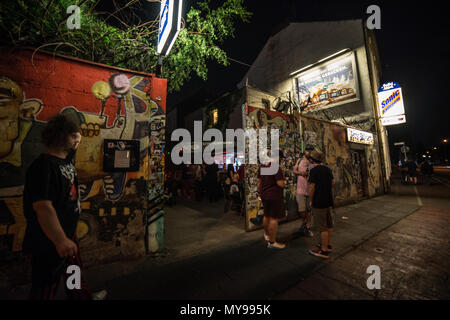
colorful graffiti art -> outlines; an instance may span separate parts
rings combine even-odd
[[[13,252],[21,250],[22,242],[25,232],[26,223],[23,213],[22,199],[24,180],[25,180],[24,167],[31,163],[29,155],[34,150],[27,150],[23,151],[22,146],[25,144],[30,146],[30,142],[24,143],[29,133],[32,129],[35,117],[39,113],[42,108],[42,101],[38,99],[25,99],[25,95],[22,89],[16,82],[9,78],[5,77],[0,77],[0,136],[1,134],[0,146],[0,236],[7,236],[11,239],[10,248]]]
[[[288,181],[284,196],[287,210],[286,214],[287,220],[298,218],[295,200],[296,184],[296,177],[293,173],[293,168],[302,150],[302,146],[311,146],[320,150],[325,154],[325,164],[332,170],[335,182],[333,189],[336,206],[351,201],[358,200],[365,196],[373,196],[381,191],[381,169],[377,160],[376,142],[372,147],[361,146],[353,150],[346,139],[345,127],[343,126],[303,116],[301,118],[301,133],[299,124],[300,120],[298,114],[290,115],[248,106],[245,121],[246,127],[255,129],[268,128],[278,128],[280,132],[280,146],[283,152],[284,156],[281,166]],[[258,165],[246,165],[247,230],[253,230],[262,227],[263,209],[257,195],[257,179]]]
[[[92,96],[98,99],[98,112],[93,111],[93,105],[85,106],[66,106],[54,111],[68,115],[81,126],[82,140],[76,155],[76,166],[79,178],[82,212],[77,232],[81,246],[97,252],[104,248],[103,243],[110,243],[112,247],[123,248],[131,252],[140,238],[144,248],[143,233],[147,224],[142,222],[147,213],[148,197],[149,192],[153,196],[162,193],[163,180],[165,111],[150,95],[152,81],[147,77],[135,75],[130,77],[124,74],[112,74],[108,82],[98,81],[92,87]],[[20,85],[8,77],[0,77],[0,219],[0,236],[9,239],[11,252],[20,251],[26,225],[23,215],[22,198],[25,171],[28,166],[44,149],[40,141],[40,134],[47,120],[35,118],[45,107],[45,97],[27,99]],[[140,168],[138,172],[106,172],[102,171],[103,147],[103,139],[140,140]],[[151,250],[156,251],[162,248],[162,222],[154,219],[152,229],[154,239]],[[111,110],[112,100],[116,100],[117,112],[111,115]],[[163,210],[159,207],[158,213],[162,218]]]
[[[272,129],[278,129],[280,138],[279,142],[284,158],[281,163],[281,167],[287,180],[287,187],[285,188],[284,195],[286,206],[286,218],[291,219],[296,217],[296,206],[295,202],[296,182],[296,176],[293,174],[292,169],[297,159],[300,152],[299,135],[299,122],[295,117],[274,111],[247,106],[247,112],[245,122],[247,128],[256,129],[268,129],[269,134]],[[261,227],[263,211],[261,208],[261,202],[257,195],[257,183],[258,165],[246,165],[247,229],[252,230]],[[248,149],[246,153],[248,155]]]

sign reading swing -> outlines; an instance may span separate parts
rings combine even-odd
[[[381,119],[382,125],[385,126],[399,124],[406,122],[404,106],[401,88],[398,83],[393,82],[389,82],[384,84],[379,88],[378,92],[378,96],[379,108]]]
[[[167,56],[171,49],[176,39],[181,28],[182,4],[182,0],[161,0],[160,16],[159,31],[158,36],[157,53],[160,55]]]

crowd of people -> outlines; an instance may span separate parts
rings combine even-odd
[[[243,199],[244,177],[244,165],[236,166],[229,164],[220,168],[218,164],[214,163],[209,165],[205,164],[181,164],[168,170],[166,174],[166,192],[169,198],[168,204],[174,204],[179,200],[189,200],[202,201],[206,198],[210,202],[216,202],[223,197],[225,201],[225,211],[228,211],[233,205],[238,204],[240,208],[232,208],[241,210]]]
[[[314,237],[311,228],[313,213],[316,228],[320,233],[321,242],[309,252],[317,257],[327,258],[332,249],[331,238],[333,227],[332,210],[333,204],[332,187],[334,180],[331,170],[322,163],[324,155],[321,151],[308,146],[305,151],[300,157],[292,169],[297,176],[296,201],[299,214],[301,218],[301,226],[294,234],[310,237]],[[238,167],[231,164],[221,167],[214,163],[210,165],[202,164],[183,164],[170,168],[166,174],[166,192],[169,196],[168,204],[175,204],[177,200],[203,201],[216,202],[222,197],[225,201],[225,211],[232,209],[239,212],[244,213],[244,164]],[[277,174],[269,175],[261,174],[262,168],[270,166],[270,162],[278,162],[283,161],[281,151],[276,156],[272,157],[269,162],[260,166],[258,173],[258,193],[264,213],[263,219],[264,235],[268,248],[284,249],[286,245],[275,240],[279,221],[285,219],[285,205],[283,191],[286,185],[286,181],[280,165]]]

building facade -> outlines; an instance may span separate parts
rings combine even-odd
[[[365,28],[362,19],[330,22],[292,23],[270,38],[235,91],[218,98],[205,106],[195,120],[202,120],[204,129],[215,127],[225,133],[225,129],[278,129],[280,134],[280,146],[284,154],[284,159],[281,165],[288,182],[285,193],[287,207],[286,216],[288,220],[298,218],[295,200],[296,176],[292,173],[293,166],[308,144],[325,152],[325,162],[333,171],[335,178],[334,195],[337,206],[385,193],[389,187],[390,168],[389,151],[385,129],[380,125],[377,104],[377,94],[380,78],[380,64],[374,35]],[[260,229],[262,210],[256,192],[256,178],[258,165],[245,165],[246,230]]]
[[[380,141],[379,147],[382,160],[384,189],[388,189],[391,170],[390,166],[389,149],[386,128],[381,126],[379,112],[377,106],[377,93],[380,85],[381,71],[381,66],[375,37],[372,31],[366,28],[363,20],[346,20],[342,21],[292,23],[275,35],[270,38],[238,86],[242,87],[246,84],[272,94],[278,99],[290,101],[300,107],[308,102],[308,96],[312,100],[307,107],[303,109],[305,114],[316,118],[340,123],[357,127],[362,130],[376,132]],[[338,100],[344,97],[333,97],[333,89],[339,92],[339,84],[344,89],[349,84],[355,86],[355,96],[343,101]],[[346,69],[332,73],[326,71],[333,68],[333,64]],[[327,92],[318,90],[329,89],[330,83],[336,87]],[[314,101],[315,98],[325,98],[324,103]],[[346,64],[345,57],[353,61]],[[320,73],[319,80],[314,76]]]

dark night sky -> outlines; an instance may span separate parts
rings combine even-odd
[[[437,144],[445,137],[450,138],[449,120],[450,112],[446,104],[449,91],[447,74],[449,70],[450,47],[448,43],[450,31],[449,20],[441,1],[416,2],[406,1],[321,1],[280,0],[276,1],[246,0],[245,4],[249,11],[253,13],[250,23],[239,23],[234,38],[226,41],[223,46],[229,57],[251,65],[275,29],[285,21],[298,22],[321,21],[329,21],[347,19],[366,19],[370,16],[366,12],[368,5],[377,4],[381,9],[381,30],[376,30],[376,34],[382,66],[382,82],[397,81],[402,87],[408,124],[389,127],[389,140],[401,141],[412,139],[414,144],[422,143],[427,147]],[[248,67],[231,61],[230,67],[224,67],[214,63],[209,63],[209,77],[206,82],[195,77],[178,93],[170,94],[168,100],[169,107],[205,88],[211,89],[219,94],[232,90],[247,72]],[[187,1],[186,7],[195,2]]]

